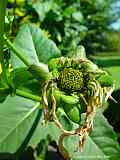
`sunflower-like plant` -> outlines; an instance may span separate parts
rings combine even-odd
[[[95,64],[86,57],[84,47],[80,46],[72,52],[65,57],[53,58],[49,60],[48,65],[48,71],[43,64],[39,62],[39,66],[35,65],[36,64],[30,65],[27,63],[26,59],[22,58],[20,54],[8,39],[4,36],[6,43],[13,51],[28,67],[28,71],[38,79],[41,78],[42,94],[42,99],[44,118],[44,122],[50,121],[54,122],[61,131],[61,135],[59,139],[59,149],[62,154],[66,160],[70,159],[67,151],[64,146],[64,138],[71,135],[77,135],[80,137],[79,144],[80,150],[82,151],[85,139],[86,136],[92,132],[93,126],[94,117],[96,113],[98,108],[102,107],[109,97],[112,99],[111,94],[114,89],[114,84],[112,79],[110,75],[105,71],[101,69]],[[61,107],[67,119],[73,123],[77,123],[79,127],[73,130],[66,130],[60,121],[57,115],[57,110]],[[17,89],[16,92],[17,95]]]
[[[95,114],[98,108],[102,107],[103,105],[110,96],[114,88],[114,85],[111,76],[105,71],[98,68],[98,66],[86,58],[84,51],[84,48],[78,47],[77,50],[67,56],[69,57],[63,57],[51,59],[48,64],[49,69],[50,73],[49,79],[44,82],[43,92],[44,114],[45,121],[54,121],[57,126],[62,130],[62,134],[59,140],[59,149],[66,159],[68,159],[68,154],[63,145],[63,141],[66,136],[74,135],[78,135],[80,138],[79,145],[80,143],[80,149],[82,150],[85,138],[85,136],[89,134],[92,130],[93,126],[93,122]],[[59,108],[59,104],[62,104],[62,107],[68,119],[73,122],[79,124],[79,128],[71,131],[66,131],[60,122],[56,114],[57,109]],[[81,115],[83,115],[84,119],[81,124]]]
[[[1,137],[0,148],[3,151],[10,151],[9,155],[11,159],[18,159],[28,146],[34,132],[40,120],[42,111],[44,115],[44,123],[52,122],[62,131],[58,141],[59,150],[62,154],[65,160],[69,160],[70,158],[67,150],[64,146],[64,138],[68,136],[75,135],[79,136],[79,149],[82,151],[86,137],[93,131],[94,125],[94,118],[97,111],[103,107],[108,98],[112,98],[111,94],[114,89],[114,84],[110,75],[105,71],[100,68],[86,57],[84,48],[80,45],[70,53],[63,57],[53,41],[50,40],[41,29],[32,24],[24,24],[21,28],[13,44],[10,41],[7,37],[9,37],[9,32],[5,34],[5,11],[7,0],[0,2],[0,8],[1,12],[0,17],[1,21],[0,26],[0,63],[1,67],[0,74],[0,95],[1,127],[3,127],[0,133]],[[22,134],[19,135],[16,126],[21,127],[21,122],[25,124],[25,119],[29,120],[28,118],[35,110],[39,110],[32,125],[27,123],[26,127],[23,126]],[[65,125],[68,123],[63,124],[60,119],[61,117],[58,113],[61,109],[65,117],[73,126],[74,128],[67,130]],[[114,151],[110,149],[106,148],[103,150],[107,150],[106,155],[110,152],[113,157],[115,152],[119,152],[119,149]],[[16,142],[13,144],[11,137],[15,138]],[[11,135],[13,131],[17,132],[11,136]],[[31,106],[34,102],[35,107]],[[26,107],[22,110],[21,106]],[[36,88],[34,89],[34,83]],[[19,97],[25,97],[22,99]],[[29,112],[25,111],[29,109]],[[26,101],[31,100],[33,101]]]

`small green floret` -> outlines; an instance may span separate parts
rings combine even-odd
[[[60,74],[58,78],[58,87],[63,90],[66,91],[80,91],[81,87],[82,89],[83,83],[83,75],[81,71],[79,70],[78,70],[71,68],[65,68],[64,70],[60,72]]]

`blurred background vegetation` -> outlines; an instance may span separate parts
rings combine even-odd
[[[61,49],[63,54],[67,54],[66,53],[79,45],[84,45],[87,54],[94,54],[98,52],[108,52],[106,51],[115,52],[119,54],[120,38],[120,31],[119,33],[120,27],[115,31],[115,23],[119,21],[120,15],[120,9],[119,11],[120,3],[118,0],[75,0],[77,1],[72,0],[66,1],[68,0],[8,0],[8,15],[12,17],[14,15],[12,26],[12,32],[13,30],[12,36],[16,33],[19,25],[26,22],[32,22],[37,24],[40,28],[44,29],[47,35],[56,42],[57,46]],[[107,53],[110,54],[112,53]]]

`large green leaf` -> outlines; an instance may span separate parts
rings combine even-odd
[[[18,87],[23,85],[24,84],[28,84],[28,82],[34,79],[34,78],[31,73],[30,73],[26,67],[22,68],[20,68],[13,70],[12,75],[13,73],[13,82],[16,88],[18,88]]]
[[[95,117],[94,124],[94,128],[91,134],[92,135],[87,136],[85,142],[84,149],[83,147],[83,152],[80,152],[78,142],[79,144],[79,137],[77,136],[69,136],[69,137],[65,139],[65,147],[68,151],[70,155],[70,157],[74,160],[86,160],[90,159],[95,160],[104,160],[102,159],[109,160],[118,160],[120,156],[120,148],[117,142],[117,138],[115,132],[114,132],[112,127],[110,126],[105,118],[102,114],[101,112],[98,112]],[[61,132],[60,131],[53,123],[48,123],[47,125],[43,125],[43,126],[40,124],[33,137],[31,141],[31,144],[37,144],[40,140],[45,139],[48,135],[52,136],[50,137],[57,142]]]
[[[117,160],[120,155],[120,147],[117,142],[117,138],[114,131],[113,132],[113,128],[109,125],[107,121],[101,112],[98,112],[95,117],[94,124],[94,128],[91,134],[91,135],[86,137],[85,145],[83,149],[83,152],[76,152],[76,150],[78,146],[78,137],[73,137],[66,139],[66,147],[69,151],[70,154],[73,159],[74,160],[79,160],[77,159],[86,160],[90,158],[94,160],[98,159],[103,160],[103,159],[108,160],[113,160],[111,159]]]
[[[39,61],[46,63],[47,63],[49,59],[55,57],[59,57],[61,55],[59,50],[54,42],[48,38],[42,30],[35,25],[33,24],[24,24],[20,29],[20,30],[17,35],[15,39],[14,44],[25,58],[29,61],[30,64],[34,64],[39,65]],[[17,57],[12,54],[12,63],[14,68],[26,67],[25,66]]]
[[[0,104],[0,152],[10,152],[12,153],[16,151],[28,133],[34,120],[37,113],[39,107],[39,103],[36,103],[30,100],[27,100],[27,99],[15,96],[16,97],[10,97],[10,96],[3,102],[5,103]]]

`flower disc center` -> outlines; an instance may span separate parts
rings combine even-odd
[[[63,69],[60,73],[60,74],[58,78],[58,84],[57,82],[58,88],[59,88],[64,91],[71,91],[69,92],[76,91],[80,91],[80,90],[83,86],[83,75],[81,71],[76,69],[70,68],[67,68]]]

